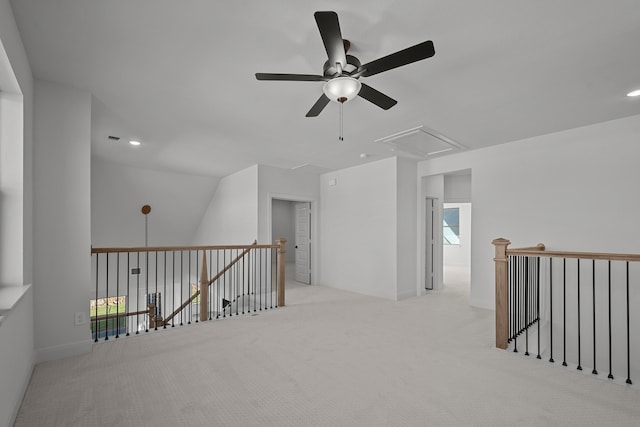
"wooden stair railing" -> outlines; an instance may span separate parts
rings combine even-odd
[[[276,245],[258,245],[256,239],[248,246],[198,246],[150,247],[116,248],[92,248],[90,253],[95,254],[157,252],[203,250],[202,265],[200,276],[200,289],[198,289],[166,318],[156,315],[155,303],[150,303],[146,310],[112,314],[91,317],[91,322],[147,314],[149,318],[149,328],[155,328],[168,325],[179,313],[190,305],[200,295],[208,295],[209,287],[224,275],[230,269],[254,249],[277,249],[277,306],[285,306],[285,249],[286,239],[281,238],[276,240]],[[240,253],[221,270],[210,279],[207,272],[206,250],[229,250],[231,249],[243,249]],[[209,303],[208,298],[200,298],[200,321],[206,321],[209,310]],[[98,298],[98,287],[96,283],[96,301]]]
[[[548,251],[544,244],[540,243],[533,247],[529,247],[509,249],[508,245],[512,243],[507,239],[498,238],[491,242],[495,247],[495,306],[496,326],[495,330],[496,338],[495,340],[497,348],[506,349],[508,345],[509,335],[509,303],[508,286],[509,282],[508,271],[509,256],[523,256],[557,258],[615,261],[640,262],[640,254],[609,253],[587,252],[553,251]]]

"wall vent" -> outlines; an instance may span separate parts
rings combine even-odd
[[[464,150],[466,147],[439,132],[424,126],[418,126],[375,140],[374,143],[382,143],[388,146],[391,150],[403,154],[407,154],[414,157],[423,158],[428,158],[457,151]]]

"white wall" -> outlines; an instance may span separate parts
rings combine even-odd
[[[397,256],[397,299],[402,299],[416,295],[416,260],[417,242],[416,238],[417,202],[416,198],[417,190],[416,172],[417,168],[415,161],[397,157]]]
[[[272,202],[272,236],[276,239],[282,237],[286,238],[290,248],[292,249],[295,241],[295,202],[283,200],[275,199]],[[295,252],[293,249],[286,252],[285,257],[287,262],[295,262]]]
[[[9,178],[12,197],[15,200],[21,199],[22,206],[13,205],[10,209],[12,218],[6,218],[9,213],[0,205],[0,215],[5,226],[8,219],[17,228],[11,238],[6,233],[0,234],[3,269],[6,268],[4,255],[7,247],[11,247],[10,259],[18,259],[11,272],[12,279],[3,278],[2,282],[18,280],[17,285],[33,283],[33,79],[30,67],[11,8],[9,0],[0,0],[0,89],[4,94],[21,95],[21,112],[14,112],[13,120],[18,120],[11,125],[12,138],[19,138],[12,141],[14,148],[18,147],[12,160],[22,164],[12,165],[12,174]],[[29,381],[34,362],[33,290],[29,290],[12,313],[6,316],[0,332],[0,427],[8,426],[12,424]],[[10,119],[0,110],[2,134],[0,144],[3,152],[7,128],[5,119]],[[2,163],[1,167],[3,176],[2,180],[3,194],[5,190],[5,155],[0,153]],[[14,270],[18,265],[22,272]]]
[[[472,177],[471,173],[444,175],[444,203],[467,203],[471,202],[471,189]]]
[[[144,246],[145,222],[141,209],[147,203],[153,209],[148,216],[148,245],[153,246],[182,245],[189,244],[197,229],[203,214],[214,194],[219,178],[149,170],[121,165],[93,156],[92,160],[91,177],[91,238],[93,247]]]
[[[258,166],[255,165],[225,177],[221,179],[213,196],[201,220],[193,239],[195,245],[225,245],[249,244],[258,238]]]
[[[396,158],[390,158],[321,175],[321,226],[322,234],[321,257],[321,283],[336,288],[396,300],[397,227],[396,206],[397,195],[396,188]]]
[[[492,240],[500,236],[512,240],[512,247],[527,246],[542,242],[550,249],[564,250],[639,253],[640,229],[637,225],[637,214],[640,210],[640,200],[636,196],[640,173],[637,163],[640,153],[638,138],[640,134],[640,115],[474,151],[466,152],[422,162],[418,166],[418,176],[426,176],[464,169],[473,169],[472,265],[471,305],[494,308],[494,273]]]
[[[416,295],[416,230],[417,214],[416,197],[417,191],[415,163],[407,159],[389,158],[321,175],[321,226],[322,234],[321,257],[321,284],[351,291],[395,300]]]
[[[83,311],[88,319],[91,280],[90,270],[91,229],[90,220],[90,179],[91,97],[89,93],[47,82],[36,81],[35,87],[34,128],[34,229],[35,251],[34,295],[36,360],[41,361],[65,357],[91,351],[89,324],[74,326],[74,313]]]

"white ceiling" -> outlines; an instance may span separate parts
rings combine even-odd
[[[388,146],[372,141],[420,125],[438,132],[470,149],[488,146],[640,113],[640,99],[626,98],[626,93],[640,86],[640,7],[637,0],[495,0],[345,1],[79,0],[15,0],[11,1],[35,77],[90,91],[93,95],[93,155],[134,166],[220,177],[256,163],[288,168],[308,163],[316,167],[338,169],[393,155]],[[315,10],[335,10],[339,16],[343,37],[352,41],[351,53],[364,63],[426,40],[434,40],[435,57],[365,79],[366,83],[399,101],[387,112],[359,97],[345,105],[345,142],[338,142],[338,104],[330,104],[317,119],[304,116],[322,92],[322,82],[256,82],[254,72],[321,74],[326,55],[313,15]],[[144,144],[138,148],[106,141],[107,135],[140,139]]]

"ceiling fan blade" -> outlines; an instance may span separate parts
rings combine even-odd
[[[306,117],[317,117],[322,111],[330,101],[330,99],[323,93],[306,115]]]
[[[294,74],[270,73],[256,73],[255,75],[257,80],[282,81],[324,81],[328,80],[326,77],[318,75]]]
[[[365,64],[359,68],[363,71],[361,75],[365,77],[371,76],[382,72],[415,62],[432,57],[435,53],[434,47],[432,41],[427,41],[397,52]]]
[[[323,12],[318,10],[314,15],[316,21],[331,65],[335,65],[336,63],[340,63],[343,69],[347,64],[346,55],[337,14],[332,11]]]
[[[367,85],[362,82],[360,91],[358,95],[385,110],[387,110],[397,104],[397,101]]]

